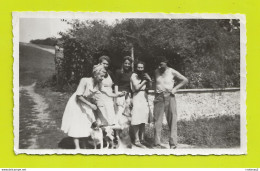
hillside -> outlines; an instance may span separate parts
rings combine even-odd
[[[54,54],[50,52],[34,47],[37,46],[32,44],[26,43],[20,43],[19,49],[20,51],[19,55],[20,69],[19,71],[20,85],[27,85],[31,84],[36,81],[42,81],[47,79],[54,74],[55,69],[54,58]]]

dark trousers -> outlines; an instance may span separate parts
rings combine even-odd
[[[166,118],[170,131],[170,139],[169,141],[170,145],[177,145],[177,112],[175,96],[169,93],[158,93],[155,95],[154,104],[154,109],[155,129],[155,145],[156,145],[161,143],[160,138],[161,140],[161,134],[162,128],[163,116],[164,112],[166,114]]]

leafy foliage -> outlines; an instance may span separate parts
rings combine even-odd
[[[73,20],[71,21],[63,20],[72,26],[72,29],[60,33],[64,42],[64,53],[66,64],[67,78],[77,82],[82,76],[90,76],[93,64],[96,64],[99,56],[104,55],[110,56],[112,60],[112,70],[119,68],[123,56],[130,55],[131,47],[134,47],[134,53],[135,59],[144,61],[147,65],[146,69],[152,75],[158,64],[158,56],[166,56],[169,60],[170,66],[182,73],[189,79],[189,84],[185,87],[190,88],[210,88],[233,87],[239,87],[240,83],[240,28],[239,20],[218,19],[124,19],[113,25],[108,25],[105,21],[99,20],[85,21]]]
[[[43,39],[39,39],[31,40],[30,43],[43,45],[47,45],[52,46],[56,45],[57,41],[58,40],[54,37],[48,37],[50,38]]]
[[[77,81],[84,76],[91,76],[92,67],[97,61],[96,59],[103,54],[103,50],[104,50],[108,43],[108,38],[110,27],[106,25],[103,21],[91,21],[81,22],[78,20],[73,20],[73,22],[65,21],[72,25],[72,29],[68,30],[68,32],[64,33],[61,32],[60,34],[62,37],[64,52],[64,69],[66,72],[67,79],[78,82]]]

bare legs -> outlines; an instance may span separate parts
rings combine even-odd
[[[132,126],[133,130],[135,139],[135,143],[140,142],[139,137],[139,125],[134,125]]]
[[[75,146],[76,149],[80,149],[79,140],[78,138],[73,138]]]
[[[139,135],[140,141],[144,141],[145,128],[145,124],[143,123],[139,125]]]
[[[132,125],[135,138],[135,141],[134,142],[136,146],[143,148],[144,148],[146,147],[142,144],[140,143],[144,141],[144,139],[145,125],[143,122],[142,124],[136,125]]]

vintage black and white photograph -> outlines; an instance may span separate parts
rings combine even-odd
[[[246,66],[245,62],[246,46],[245,15],[197,14],[128,13],[107,13],[37,12],[13,12],[14,70],[14,150],[16,154],[101,154],[160,155],[201,155],[246,154]]]

